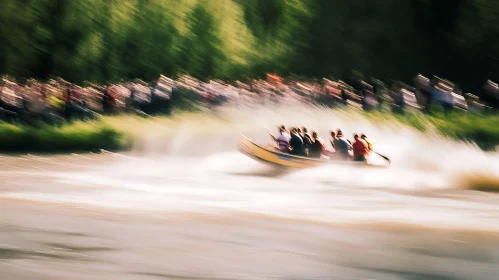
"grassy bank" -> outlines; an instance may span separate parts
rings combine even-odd
[[[438,113],[430,115],[419,113],[391,114],[391,113],[370,112],[365,115],[375,121],[395,121],[415,128],[423,132],[433,130],[447,137],[458,140],[476,143],[482,150],[494,150],[499,144],[499,115],[484,115],[472,114],[468,115],[463,113],[454,113],[446,115],[442,113]]]
[[[99,151],[102,149],[113,151],[125,149],[130,146],[130,142],[124,133],[109,125],[101,120],[95,120],[87,122],[76,122],[59,126],[44,125],[39,127],[23,126],[4,123],[0,123],[0,152],[8,153],[29,152],[76,152]]]
[[[159,128],[162,132],[166,128],[172,127],[180,120],[188,119],[195,122],[203,123],[207,112],[189,112],[189,110],[176,111],[173,117],[145,118],[134,115],[108,116],[101,117],[96,120],[84,122],[76,122],[59,126],[42,125],[37,127],[14,125],[0,122],[0,153],[24,153],[29,152],[46,153],[99,151],[103,149],[113,151],[129,149],[136,140],[143,134],[157,135]],[[388,124],[400,123],[417,129],[423,132],[434,131],[453,139],[476,143],[481,148],[485,150],[494,150],[499,144],[499,115],[474,115],[456,114],[446,115],[438,113],[431,116],[419,113],[394,114],[387,112],[361,112],[362,115],[377,124],[383,123]],[[358,114],[353,110],[351,114]]]

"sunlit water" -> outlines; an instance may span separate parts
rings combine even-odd
[[[4,279],[497,279],[499,271],[499,194],[473,190],[483,177],[491,188],[499,188],[499,156],[495,153],[486,153],[469,144],[453,142],[435,134],[422,135],[405,127],[370,122],[355,113],[312,108],[291,109],[239,108],[212,114],[202,113],[177,116],[174,120],[160,120],[130,127],[141,137],[133,152],[121,154],[104,153],[100,154],[0,157],[0,271]],[[332,165],[297,171],[276,170],[244,156],[237,151],[239,132],[262,143],[269,143],[268,128],[274,133],[276,125],[303,125],[318,130],[326,141],[328,130],[341,128],[348,136],[355,132],[364,132],[369,136],[377,151],[392,157],[390,169],[370,169]],[[382,164],[383,159],[372,156],[372,162]]]

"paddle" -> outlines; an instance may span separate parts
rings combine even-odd
[[[381,154],[375,151],[372,151],[389,162],[390,165],[391,163],[390,157],[389,159],[388,157]]]

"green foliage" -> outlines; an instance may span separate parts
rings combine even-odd
[[[492,116],[453,116],[449,118],[436,118],[434,117],[430,119],[431,123],[434,124],[437,129],[445,135],[461,140],[472,142],[474,142],[483,149],[488,150],[494,150],[499,144],[499,128],[497,125],[499,122],[499,116],[494,115]]]
[[[219,67],[221,62],[224,58],[224,53],[220,50],[221,41],[216,34],[218,27],[213,17],[202,4],[197,4],[188,16],[188,32],[182,41],[178,63],[183,71],[188,73],[197,78],[204,79],[215,77],[220,71],[217,67]]]
[[[408,1],[392,0],[381,1],[317,0],[81,0],[76,1],[56,0],[3,0],[0,12],[0,71],[19,78],[28,77],[46,79],[52,76],[60,76],[69,81],[80,83],[84,81],[106,82],[135,78],[152,79],[161,74],[172,75],[188,73],[201,79],[217,78],[230,79],[260,76],[269,71],[283,74],[294,73],[305,76],[345,78],[354,69],[364,73],[367,78],[374,76],[382,80],[398,79],[408,82],[416,73],[435,74],[456,81],[467,91],[477,92],[485,80],[499,77],[499,24],[497,20],[499,5],[493,0],[412,0]]]
[[[88,151],[99,151],[100,149],[111,150],[118,150],[126,148],[130,144],[123,133],[119,132],[110,126],[100,121],[93,121],[88,123],[78,122],[62,126],[61,127],[45,125],[37,128],[29,126],[20,126],[4,123],[0,123],[0,152],[65,152]]]
[[[442,113],[436,113],[432,115],[428,115],[420,113],[393,114],[385,112],[367,112],[363,114],[373,122],[381,122],[392,123],[395,121],[412,127],[420,131],[425,132],[433,130],[442,135],[454,139],[474,143],[484,150],[495,150],[499,144],[499,126],[496,125],[499,123],[499,115],[496,114],[488,115],[457,113],[446,114]]]

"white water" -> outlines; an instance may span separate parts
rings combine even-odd
[[[199,239],[206,235],[221,239],[229,239],[244,235],[244,231],[256,228],[269,219],[275,224],[295,229],[278,233],[284,238],[291,236],[292,232],[308,229],[315,238],[326,238],[334,233],[323,229],[312,229],[300,223],[319,223],[327,227],[355,228],[364,227],[387,230],[395,225],[416,229],[425,228],[430,232],[438,229],[454,232],[471,231],[476,233],[499,234],[499,196],[494,193],[473,191],[472,174],[485,177],[499,188],[499,157],[497,153],[486,153],[469,144],[450,141],[436,134],[424,135],[399,125],[382,125],[370,122],[355,113],[308,108],[292,109],[239,108],[210,115],[182,115],[171,121],[158,121],[143,127],[133,127],[141,136],[142,140],[133,153],[119,154],[2,158],[0,201],[29,201],[41,205],[52,205],[113,213],[142,213],[147,216],[181,217],[185,214],[213,217],[220,221],[249,221],[237,227],[240,232],[225,237],[216,227],[201,234],[195,226],[185,228],[183,236],[196,233]],[[277,124],[306,126],[317,130],[326,141],[328,130],[341,128],[348,136],[355,132],[367,133],[376,150],[391,157],[393,165],[388,169],[366,169],[336,165],[284,173],[254,161],[237,152],[238,133],[242,133],[259,142],[269,143],[268,128],[274,132]],[[242,269],[220,267],[221,271],[243,271],[256,279],[258,269],[274,271],[279,262],[278,258],[264,265],[255,262]],[[7,216],[5,224],[27,226],[22,216]],[[317,267],[312,272],[300,274],[307,279],[329,274]],[[356,241],[366,245],[365,250],[384,250],[373,243],[365,244],[372,234]],[[203,276],[224,277],[202,270],[211,265],[199,260],[199,271]],[[278,243],[275,231],[263,235],[257,240]],[[425,250],[441,252],[438,248],[427,245],[427,237],[420,237]],[[302,240],[298,238],[294,241],[279,246],[292,247]],[[361,264],[379,268],[370,258]],[[191,251],[211,253],[190,244]],[[431,270],[452,277],[441,271],[448,263]],[[430,273],[424,269],[410,267],[405,270]],[[342,275],[347,276],[364,274],[345,271]],[[398,241],[397,236],[386,239],[388,243]],[[26,240],[21,238],[17,246],[26,246]],[[115,242],[120,236],[118,231],[111,239]],[[484,270],[495,272],[492,267],[482,266]],[[494,241],[490,248],[498,248],[499,244]],[[348,233],[336,233],[347,239]],[[65,227],[56,221],[57,229]],[[257,270],[248,273],[248,266]],[[496,249],[491,255],[499,256]],[[147,259],[151,257],[146,254],[141,257]],[[44,228],[38,222],[37,229]]]

